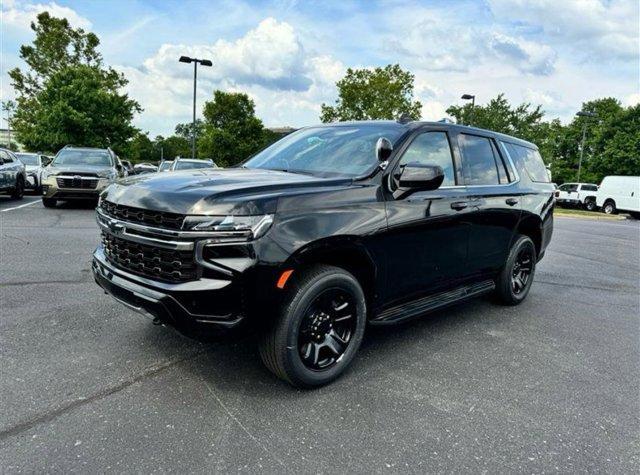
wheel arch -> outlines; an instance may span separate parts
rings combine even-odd
[[[377,293],[377,284],[379,273],[379,267],[359,237],[346,235],[328,237],[308,244],[296,251],[283,265],[283,269],[294,269],[294,276],[296,270],[316,264],[324,264],[339,267],[353,274],[362,287],[366,297],[369,311]]]
[[[543,224],[541,218],[532,214],[521,219],[516,230],[516,234],[522,234],[531,238],[534,243],[536,251],[536,255],[539,256],[542,248],[542,230]]]

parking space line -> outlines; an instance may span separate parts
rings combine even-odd
[[[28,203],[18,206],[10,208],[0,210],[0,212],[6,212],[14,210],[28,206],[39,202],[41,200],[35,200]]]

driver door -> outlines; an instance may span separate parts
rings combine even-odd
[[[419,163],[425,165],[439,165],[445,171],[445,179],[438,189],[430,191],[418,191],[399,199],[389,198],[386,202],[388,225],[386,244],[387,260],[386,277],[387,281],[385,301],[392,305],[452,286],[463,277],[467,258],[469,227],[465,219],[468,209],[464,204],[466,200],[466,189],[462,184],[462,175],[459,167],[460,159],[449,132],[445,130],[430,129],[421,131],[413,137],[387,178],[392,190],[404,164]]]

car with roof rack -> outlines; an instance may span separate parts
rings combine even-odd
[[[341,375],[354,359],[367,326],[396,324],[480,295],[492,294],[497,302],[507,305],[521,304],[530,292],[537,263],[543,258],[553,232],[554,188],[535,144],[495,132],[448,123],[412,122],[404,120],[335,123],[303,128],[288,135],[233,169],[203,169],[146,175],[114,184],[101,194],[96,216],[102,239],[94,253],[92,267],[95,281],[108,293],[129,308],[193,337],[239,331],[258,332],[261,361],[277,376],[298,387],[310,388],[328,383]]]

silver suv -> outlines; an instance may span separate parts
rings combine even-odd
[[[58,200],[97,200],[99,193],[118,178],[126,176],[125,170],[118,157],[111,149],[87,148],[80,148],[68,146],[60,150],[52,161],[42,172],[42,202],[45,207],[55,207]]]

